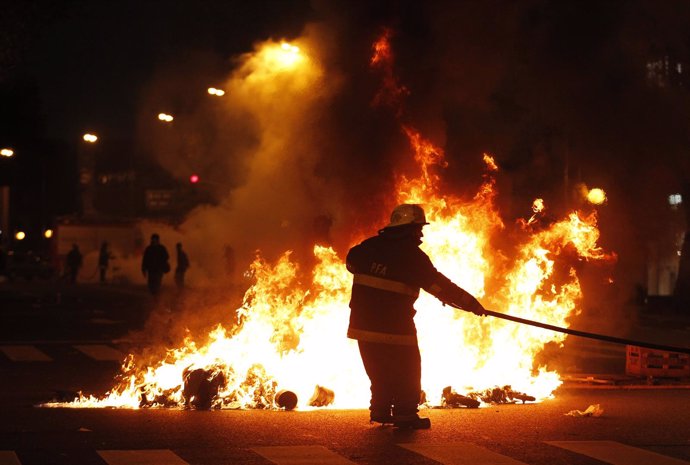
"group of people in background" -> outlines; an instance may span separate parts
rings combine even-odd
[[[162,285],[162,279],[165,273],[170,272],[169,257],[167,249],[160,242],[160,238],[158,234],[154,233],[151,237],[150,243],[144,251],[141,268],[143,274],[147,279],[148,290],[154,295],[158,294]],[[189,267],[189,259],[180,242],[176,243],[177,264],[175,269],[174,278],[177,289],[182,290],[185,286],[184,280],[186,271]]]
[[[160,243],[160,236],[155,232],[150,239],[150,244],[144,249],[141,265],[141,271],[147,281],[147,287],[152,295],[159,294],[162,284],[163,276],[171,271],[168,252],[165,246]],[[72,283],[76,283],[79,272],[83,265],[83,256],[77,244],[73,244],[71,249],[66,256],[65,265],[65,277]],[[189,259],[180,242],[176,246],[176,257],[177,261],[174,273],[174,279],[177,289],[182,290],[185,286],[185,275],[190,265]],[[103,284],[107,282],[107,275],[110,265],[110,260],[114,258],[109,249],[109,244],[104,241],[101,245],[98,260],[99,282]]]

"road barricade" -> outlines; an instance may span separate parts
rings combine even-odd
[[[626,374],[635,376],[658,377],[683,378],[690,377],[690,355],[686,354],[644,348],[632,345],[627,345],[626,356]]]

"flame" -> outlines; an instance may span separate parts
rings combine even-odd
[[[393,57],[390,42],[394,32],[388,28],[384,28],[380,36],[374,43],[372,47],[373,54],[370,60],[370,65],[381,72],[381,80],[382,84],[381,88],[374,98],[373,105],[380,105],[384,104],[396,108],[399,116],[401,112],[402,99],[410,92],[404,85],[400,84],[393,70]]]
[[[538,198],[534,200],[532,207],[532,209],[535,214],[544,211],[545,207],[543,199],[539,198]]]
[[[519,247],[516,260],[512,264],[491,248],[491,239],[505,228],[495,207],[495,181],[489,175],[472,200],[465,201],[439,191],[438,177],[430,174],[432,165],[445,166],[443,151],[408,128],[404,129],[419,165],[419,176],[412,179],[401,177],[398,184],[398,202],[420,203],[425,207],[430,225],[426,228],[423,249],[428,253],[439,270],[480,299],[489,308],[494,307],[515,315],[559,326],[569,326],[566,320],[575,310],[582,293],[573,266],[563,275],[556,274],[556,262],[573,247],[579,257],[590,259],[604,259],[608,257],[596,244],[598,233],[595,215],[583,219],[576,213],[530,237]],[[566,337],[543,330],[507,323],[501,320],[480,319],[472,315],[446,309],[433,297],[423,293],[416,306],[419,312],[417,323],[423,360],[435,361],[424,365],[423,386],[430,402],[438,405],[444,385],[473,390],[510,383],[513,388],[541,399],[549,396],[560,383],[558,374],[534,365],[534,358],[547,342],[562,342]],[[498,169],[492,157],[485,154],[484,159],[489,172]],[[543,210],[543,200],[534,202],[535,212]],[[497,290],[488,295],[486,290],[489,280]],[[502,280],[494,278],[500,271],[506,277]]]
[[[230,329],[220,325],[203,340],[188,338],[180,348],[168,350],[164,358],[153,365],[138,364],[132,355],[126,360],[119,385],[101,399],[83,395],[70,404],[54,403],[49,406],[107,407],[186,406],[194,399],[185,399],[185,373],[202,369],[211,377],[220,371],[226,383],[214,398],[215,408],[272,408],[274,395],[283,388],[296,392],[301,408],[309,408],[309,400],[316,386],[325,386],[336,393],[332,407],[343,408],[363,407],[369,403],[368,380],[362,368],[355,342],[345,337],[349,314],[348,305],[351,278],[339,256],[329,247],[314,246],[317,263],[307,283],[301,282],[299,268],[288,251],[273,265],[258,256],[249,269],[256,282],[246,293],[243,305],[236,311],[238,326]],[[442,151],[411,128],[405,128],[421,174],[413,178],[399,177],[397,201],[424,204],[429,222],[423,247],[439,270],[484,302],[485,306],[501,309],[510,314],[559,326],[568,326],[567,318],[577,312],[581,291],[572,260],[601,260],[610,257],[597,246],[596,214],[584,218],[576,212],[536,233],[526,233],[513,261],[492,249],[492,238],[505,230],[494,202],[496,195],[493,177],[487,176],[473,199],[465,200],[440,192],[438,176],[431,174],[432,165],[445,165]],[[514,390],[527,393],[539,400],[549,397],[560,384],[559,374],[534,364],[535,357],[547,342],[562,343],[565,335],[449,309],[424,292],[416,304],[419,340],[424,364],[422,384],[430,404],[440,405],[443,387],[451,385],[457,390],[480,390],[510,384]],[[487,170],[496,170],[495,162],[487,155]],[[496,290],[487,292],[488,283]]]
[[[116,386],[101,398],[82,394],[72,402],[45,404],[49,406],[129,408],[194,405],[199,395],[190,389],[192,374],[215,387],[210,406],[222,408],[275,408],[274,399],[277,392],[287,389],[297,394],[300,409],[323,404],[309,399],[322,386],[336,393],[331,408],[367,407],[369,399],[369,382],[362,367],[356,343],[345,336],[349,318],[348,302],[352,279],[341,258],[332,248],[314,245],[315,265],[311,273],[306,275],[287,250],[274,264],[257,255],[248,273],[254,280],[233,320],[220,324],[207,335],[189,335],[178,348],[168,349],[161,357],[126,357]],[[422,247],[439,270],[483,302],[485,307],[559,326],[568,326],[568,317],[577,313],[581,292],[575,266],[578,261],[611,259],[597,244],[599,236],[595,212],[587,216],[574,212],[539,229],[506,227],[496,206],[497,190],[493,175],[499,168],[491,154],[483,154],[486,173],[473,198],[459,198],[442,190],[440,173],[447,166],[444,151],[408,123],[401,123],[401,131],[407,138],[416,167],[416,173],[399,173],[389,207],[397,203],[418,203],[424,206],[428,222]],[[539,400],[549,397],[560,384],[559,374],[535,363],[536,356],[548,342],[562,343],[565,335],[448,308],[424,292],[417,302],[416,321],[423,364],[422,385],[430,405],[440,405],[443,389],[451,385],[456,392],[480,391],[509,384],[514,392],[525,392]],[[391,33],[388,29],[374,45],[371,65],[382,70],[384,86],[379,94],[380,102],[396,105],[406,89],[392,75]],[[295,45],[268,43],[252,59],[252,69],[264,71],[251,76],[273,77],[277,66],[295,66],[306,58]],[[511,236],[512,250],[496,249],[497,239],[508,232]],[[535,215],[545,210],[542,198],[532,203]],[[397,106],[395,115],[403,116],[402,107]]]
[[[81,396],[70,404],[57,403],[50,406],[97,407],[186,406],[191,400],[184,397],[185,373],[201,368],[211,374],[220,371],[227,382],[214,399],[215,408],[269,408],[277,391],[288,388],[297,394],[300,408],[306,408],[316,386],[325,386],[335,392],[334,408],[364,407],[369,403],[368,380],[362,368],[355,342],[345,337],[349,314],[348,305],[351,277],[340,258],[330,247],[314,246],[317,264],[307,284],[301,283],[299,269],[288,251],[273,265],[258,257],[250,267],[256,283],[246,292],[243,305],[235,312],[240,325],[230,329],[220,325],[201,341],[189,337],[180,348],[170,350],[155,364],[140,364],[131,356],[126,360],[119,384],[102,398]],[[490,247],[492,237],[505,229],[496,210],[493,180],[488,177],[472,200],[438,195],[435,176],[400,179],[398,201],[422,203],[426,207],[428,220],[423,247],[439,270],[482,300],[487,307],[500,308],[507,313],[560,326],[568,326],[566,319],[576,311],[581,292],[574,266],[559,271],[573,256],[577,259],[603,259],[607,257],[597,245],[598,234],[595,215],[583,218],[577,212],[524,240],[512,264]],[[439,405],[444,386],[468,390],[485,389],[510,384],[514,390],[528,393],[540,400],[546,398],[560,385],[558,373],[534,365],[535,357],[547,342],[563,342],[565,335],[494,319],[482,318],[442,306],[438,300],[423,292],[416,305],[419,338],[424,364],[422,384],[430,404]],[[413,136],[421,160],[428,160],[428,141]],[[497,290],[487,293],[489,280]]]

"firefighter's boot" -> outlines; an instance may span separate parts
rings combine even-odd
[[[393,424],[396,428],[405,429],[428,429],[432,426],[429,418],[420,418],[416,413],[411,415],[397,415],[393,416]]]
[[[370,411],[370,423],[381,423],[382,425],[389,424],[393,424],[393,417],[390,412],[382,411]]]

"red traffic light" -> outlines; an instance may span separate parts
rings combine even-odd
[[[189,178],[190,183],[194,184],[198,183],[200,179],[198,175],[196,174],[192,174]]]

